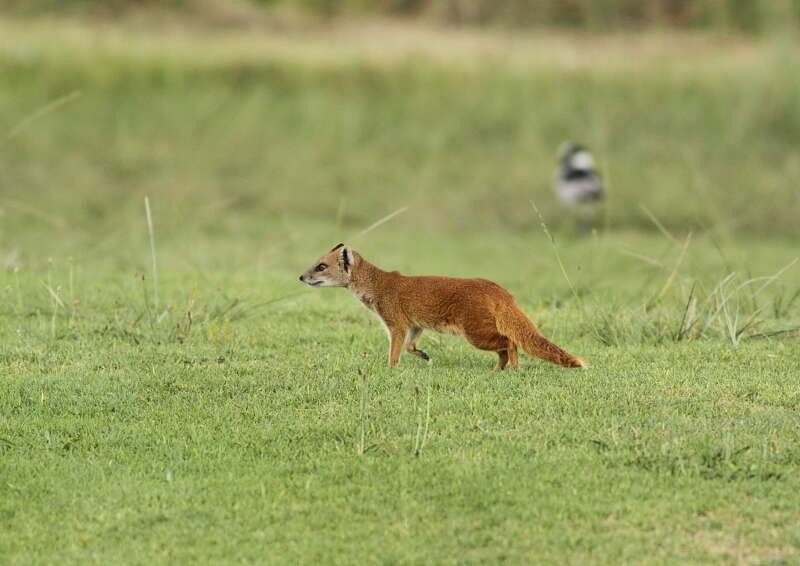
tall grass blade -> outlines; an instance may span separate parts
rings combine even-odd
[[[694,313],[689,311],[694,311],[694,307],[692,306],[696,304],[694,297],[696,286],[696,282],[692,284],[692,285],[688,299],[678,328],[674,337],[675,342],[681,341],[690,330],[694,323],[692,319]]]
[[[682,263],[686,255],[691,240],[692,234],[690,231],[685,240],[679,256],[673,269],[664,285],[659,292],[656,298],[656,300],[663,298],[671,287]]]
[[[385,216],[350,238],[351,241],[356,240],[364,236],[368,233],[390,220],[406,211],[410,207],[405,206]]]
[[[153,279],[154,299],[154,303],[155,311],[158,312],[160,304],[159,297],[159,290],[155,243],[154,230],[149,199],[146,195],[144,201],[149,236],[152,266]]]
[[[43,286],[44,286],[56,304],[62,308],[65,308],[65,305],[63,301],[53,288],[46,282],[42,281]]]
[[[709,299],[717,293],[720,301],[717,305],[717,307],[707,319],[703,329],[702,333],[706,332],[724,309],[727,309],[728,302],[734,298],[742,290],[755,283],[763,281],[764,282],[753,294],[753,299],[757,296],[780,277],[785,272],[795,264],[799,260],[796,258],[771,276],[763,276],[748,279],[738,285],[729,293],[723,296],[722,292],[727,284],[735,274],[733,273],[728,276],[721,281],[709,297]]]
[[[7,143],[22,132],[27,127],[35,121],[53,112],[68,103],[80,97],[82,93],[80,90],[75,90],[41,107],[22,120],[9,131],[2,142]]]
[[[663,235],[673,243],[677,243],[678,241],[659,220],[644,204],[640,204],[640,207],[642,210],[648,217]]]
[[[426,412],[424,422],[424,427],[423,429],[421,420],[418,427],[414,453],[416,457],[420,456],[427,440],[430,420],[431,387],[429,385],[427,389]],[[421,435],[420,436],[420,428],[421,429]]]
[[[563,276],[567,282],[573,295],[580,301],[580,297],[566,270],[554,238],[547,225],[540,211],[534,201],[532,199],[530,202],[540,221],[540,224],[546,236],[552,245],[556,259]]]
[[[366,417],[367,395],[367,375],[360,369],[358,369],[358,374],[361,380],[360,395],[359,420],[359,437],[356,448],[357,455],[360,456],[364,454],[366,450],[365,442],[366,436]]]

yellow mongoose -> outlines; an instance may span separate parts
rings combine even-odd
[[[311,268],[299,277],[300,281],[315,287],[346,287],[369,309],[377,313],[385,325],[390,339],[389,366],[396,366],[404,344],[407,352],[428,360],[428,355],[415,347],[424,329],[462,335],[477,349],[497,352],[499,359],[495,370],[503,370],[508,363],[513,370],[518,368],[517,345],[529,354],[561,366],[571,368],[587,367],[584,360],[568,353],[542,336],[537,327],[517,306],[512,295],[500,286],[486,279],[430,276],[405,276],[396,271],[384,271],[371,264],[348,246],[340,243],[314,263]]]

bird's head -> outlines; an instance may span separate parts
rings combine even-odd
[[[595,167],[595,162],[593,157],[586,147],[574,142],[564,142],[559,151],[559,161],[565,168],[576,170],[593,170]]]

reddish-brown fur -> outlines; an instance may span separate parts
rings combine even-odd
[[[368,308],[376,312],[386,326],[390,339],[389,366],[396,366],[403,346],[408,352],[428,360],[428,355],[417,349],[416,344],[423,330],[431,330],[462,335],[477,349],[497,352],[499,359],[495,369],[502,370],[508,363],[513,370],[518,368],[517,346],[532,355],[561,366],[571,368],[586,367],[584,360],[568,353],[545,338],[531,320],[520,310],[511,294],[500,286],[488,280],[431,276],[405,276],[396,271],[384,272],[341,243],[316,262],[300,279],[311,286],[345,286]]]

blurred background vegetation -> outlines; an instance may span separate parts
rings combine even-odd
[[[516,27],[541,26],[601,31],[666,27],[736,31],[759,33],[786,26],[800,17],[800,0],[298,0],[235,0],[241,4],[250,3],[272,9],[292,9],[324,18],[363,15],[427,19],[440,23],[462,25],[498,25]],[[221,0],[4,0],[9,7],[19,13],[33,13],[49,10],[67,13],[118,14],[123,10],[152,8],[207,11],[231,1]]]
[[[401,207],[409,206],[397,230],[451,235],[470,231],[540,233],[539,221],[529,202],[534,201],[554,228],[565,220],[550,187],[559,145],[570,138],[590,146],[609,188],[602,229],[698,231],[722,237],[797,236],[800,213],[800,68],[796,38],[800,0],[509,0],[495,3],[488,0],[260,0],[5,0],[0,11],[0,139],[4,139],[0,170],[1,251],[13,260],[66,246],[65,253],[122,245],[132,230],[140,231],[143,195],[152,197],[162,242],[202,238],[245,249],[266,238],[302,240],[312,224],[327,239],[342,237]]]

